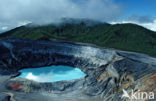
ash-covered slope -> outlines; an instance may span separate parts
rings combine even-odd
[[[13,39],[9,39],[7,40],[0,40],[0,74],[1,72],[0,80],[3,82],[0,82],[0,98],[4,100],[6,99],[20,101],[88,101],[117,101],[130,100],[125,98],[122,99],[123,89],[129,92],[133,89],[136,91],[141,91],[154,92],[156,95],[156,58],[141,54],[116,50],[100,48],[92,45],[80,44],[61,42],[34,41],[27,40]],[[76,80],[55,82],[56,83],[40,83],[23,79],[17,78],[13,78],[18,74],[18,70],[24,68],[49,66],[50,65],[68,65],[79,68],[88,75],[84,78]]]

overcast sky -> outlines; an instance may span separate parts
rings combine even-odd
[[[41,24],[45,24],[53,22],[59,22],[61,18],[87,18],[105,22],[114,23],[118,22],[119,23],[130,22],[139,24],[144,26],[145,27],[156,31],[156,16],[154,12],[154,8],[156,11],[156,1],[154,0],[0,0],[0,32],[3,31],[19,26],[32,22],[33,23]]]

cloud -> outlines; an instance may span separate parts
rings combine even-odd
[[[119,22],[111,22],[111,24],[115,24],[119,23],[123,24],[121,23],[132,23],[137,24],[146,28],[153,31],[156,31],[156,19],[151,22],[145,22],[143,23],[135,21],[132,21],[128,20],[130,21],[127,20]]]
[[[128,18],[128,21],[131,21],[141,23],[153,23],[154,19],[152,17],[148,16],[143,16],[135,15],[135,14],[131,16]]]
[[[120,4],[116,4],[113,0],[79,0],[79,2],[74,0],[0,0],[0,15],[1,13],[0,20],[0,27],[4,26],[13,27],[17,26],[21,23],[26,22],[30,22],[42,24],[59,21],[62,17],[77,18],[86,18],[103,21],[110,21],[115,20],[120,17],[120,16],[122,13],[122,8]]]
[[[6,26],[1,26],[0,29],[0,33],[4,32],[8,30],[8,27]]]
[[[122,21],[115,22],[111,22],[111,24],[116,24],[120,23],[118,24],[127,23],[133,23],[144,27],[150,30],[155,31],[156,31],[156,19],[152,18],[154,17],[148,16],[142,16],[134,14],[132,15],[126,19]]]

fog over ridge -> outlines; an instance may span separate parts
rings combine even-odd
[[[112,0],[89,0],[83,1],[85,0],[80,0],[76,2],[75,0],[0,0],[0,14],[1,12],[0,21],[0,28],[4,30],[7,28],[5,27],[12,28],[18,26],[23,25],[30,22],[34,23],[43,24],[54,22],[59,22],[61,18],[85,18],[97,20],[106,22],[118,19],[122,14],[122,9],[121,5],[116,3]]]

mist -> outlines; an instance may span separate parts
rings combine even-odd
[[[122,7],[121,5],[116,3],[112,0],[0,0],[0,14],[1,12],[0,21],[0,30],[6,30],[15,27],[27,24],[28,23],[42,24],[55,23],[59,22],[61,18],[86,18],[101,21],[105,22],[112,21],[113,21],[119,18],[122,14]]]

